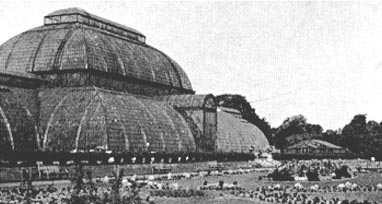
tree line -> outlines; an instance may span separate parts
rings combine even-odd
[[[320,125],[308,123],[306,119],[303,115],[299,115],[287,118],[279,127],[273,129],[273,137],[275,142],[274,144],[276,147],[281,149],[304,140],[313,139],[320,139],[336,145],[348,148],[352,152],[356,154],[368,156],[382,156],[382,122],[378,122],[371,120],[368,121],[366,114],[357,114],[352,118],[350,122],[343,127],[336,130],[328,130],[324,131]]]
[[[286,118],[280,126],[272,128],[265,118],[261,118],[251,106],[244,96],[238,95],[230,95],[226,94],[217,96],[217,104],[220,106],[237,109],[241,112],[244,119],[257,126],[266,136],[270,144],[275,146],[276,148],[281,149],[305,140],[314,139],[320,139],[336,145],[348,148],[352,152],[356,154],[382,156],[382,122],[373,121],[373,120],[368,121],[366,114],[358,114],[353,117],[348,124],[343,127],[336,130],[328,130],[324,131],[320,124],[312,124],[308,122],[306,117],[302,115],[297,115]]]

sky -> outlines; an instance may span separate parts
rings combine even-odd
[[[55,10],[72,7],[80,7],[91,13],[136,29],[145,34],[147,43],[164,52],[180,64],[188,75],[197,94],[211,93],[215,95],[224,94],[239,94],[245,96],[260,117],[265,117],[272,127],[277,127],[288,117],[300,114],[304,115],[309,123],[319,124],[325,129],[336,129],[344,127],[356,114],[367,114],[367,119],[382,122],[382,2],[260,2],[198,1],[194,2],[180,1],[140,1],[112,0],[105,1],[83,0],[58,1],[0,0],[0,44],[26,30],[43,25],[43,17]]]

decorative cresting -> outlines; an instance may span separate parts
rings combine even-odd
[[[33,118],[28,110],[19,103],[15,95],[13,95],[11,91],[7,90],[0,89],[0,153],[19,152],[21,151],[26,152],[30,152],[38,150],[39,137],[38,137],[36,125]]]
[[[162,52],[146,44],[144,35],[135,30],[96,16],[88,13],[80,9],[66,9],[51,13],[45,17],[45,25],[29,30],[18,35],[9,40],[0,46],[0,71],[27,72],[44,75],[47,80],[55,78],[57,73],[74,72],[97,71],[123,77],[127,81],[133,79],[149,82],[157,83],[166,85],[184,90],[188,93],[193,93],[191,84],[187,76],[181,67],[173,60]],[[66,79],[69,86],[75,83],[84,84],[77,82],[78,78],[73,77]]]
[[[233,114],[235,112],[228,109],[224,111],[219,108],[217,114],[218,118],[217,137],[217,143],[216,141],[217,148],[217,152],[248,152],[251,146],[255,147],[255,150],[262,150],[269,144],[267,139],[262,131],[254,125],[243,119],[239,115]]]
[[[68,88],[52,89],[40,94],[46,104],[42,104],[42,107],[46,107],[41,113],[41,120],[45,131],[44,148],[56,151],[85,151],[97,148],[112,150],[114,152],[193,152],[196,148],[193,136],[184,119],[177,111],[170,106],[160,101],[150,99],[113,91],[109,91],[93,87],[94,88]]]

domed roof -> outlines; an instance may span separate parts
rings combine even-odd
[[[252,145],[255,150],[262,150],[270,144],[262,131],[256,126],[241,118],[241,113],[237,110],[220,107],[219,106],[217,114],[218,119],[217,134],[217,139],[216,144],[218,152],[249,152]]]
[[[129,77],[141,80],[157,83],[188,90],[192,90],[191,84],[186,74],[178,64],[164,53],[150,46],[145,43],[145,36],[138,31],[91,14],[81,9],[75,8],[56,11],[44,17],[44,25],[24,32],[12,38],[0,46],[0,71],[31,73],[35,74],[76,70],[91,70],[124,76],[128,79]]]
[[[43,143],[44,148],[59,151],[85,150],[97,147],[101,147],[116,152],[149,152],[153,151],[158,152],[194,152],[196,148],[195,142],[192,134],[184,118],[173,107],[158,100],[112,91],[91,87],[93,88],[59,88],[47,90],[40,93],[40,97],[45,99],[41,111],[41,119],[42,129],[44,130]]]

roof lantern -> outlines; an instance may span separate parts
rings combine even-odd
[[[143,43],[145,43],[146,39],[144,35],[138,31],[132,28],[116,23],[98,16],[91,14],[80,8],[67,8],[69,9],[64,9],[53,12],[44,17],[44,25],[50,25],[69,24],[78,23],[83,24],[104,30],[110,32],[119,36],[124,37]]]

